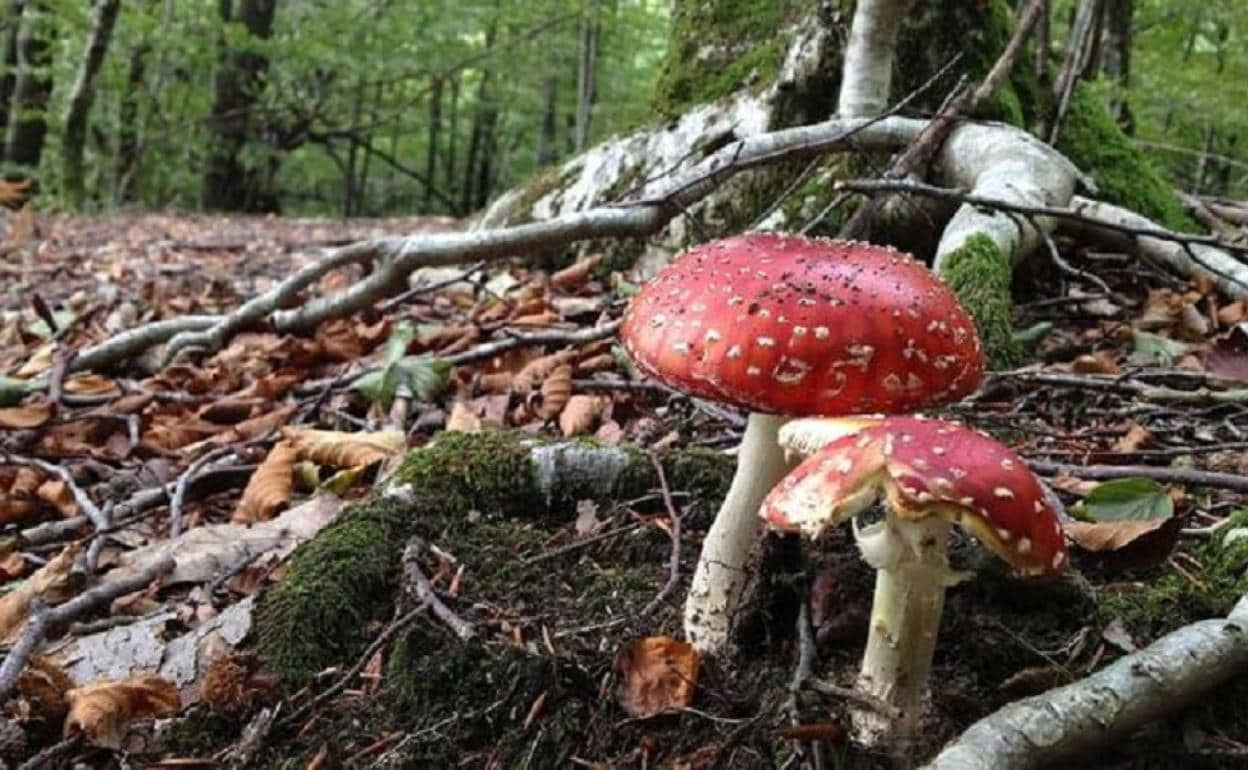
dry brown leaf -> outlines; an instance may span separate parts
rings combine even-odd
[[[559,423],[561,431],[564,437],[569,437],[589,433],[592,429],[605,404],[602,398],[588,395],[579,394],[570,398],[559,416]]]
[[[36,492],[38,498],[55,507],[60,515],[68,519],[78,514],[78,505],[69,486],[60,478],[48,480],[42,483]]]
[[[615,668],[618,679],[617,700],[626,713],[633,717],[648,717],[670,710],[683,708],[693,702],[699,666],[698,655],[689,642],[658,636],[633,640],[626,644],[615,657]]]
[[[41,401],[14,407],[0,408],[0,429],[21,430],[26,430],[38,427],[49,421],[55,413],[56,404],[48,401]]]
[[[399,454],[406,447],[405,436],[401,431],[385,431],[362,433],[355,433],[286,427],[282,429],[282,434],[293,443],[301,459],[308,459],[319,464],[341,469],[368,466]]]
[[[578,374],[589,374],[597,372],[610,370],[616,368],[616,362],[614,356],[609,353],[601,353],[582,360],[576,366],[576,370]]]
[[[28,199],[31,180],[28,178],[12,181],[0,179],[0,205],[12,206],[24,203]],[[30,207],[24,206],[22,210],[26,210]]]
[[[71,690],[65,694],[70,709],[64,727],[64,735],[68,737],[82,733],[92,745],[115,749],[121,748],[126,726],[136,719],[172,715],[180,709],[181,701],[178,689],[173,682],[154,675],[141,675],[117,682],[95,683]]]
[[[1059,474],[1050,481],[1050,486],[1054,489],[1081,496],[1085,496],[1098,486],[1100,482],[1083,479],[1063,474]]]
[[[16,551],[11,551],[0,558],[0,582],[5,582],[23,577],[28,571],[29,564],[22,554]]]
[[[1203,366],[1206,371],[1219,377],[1248,383],[1248,325],[1240,324],[1231,329],[1227,334],[1218,338],[1206,353]]]
[[[513,392],[524,394],[529,393],[538,382],[544,382],[553,370],[568,363],[575,358],[575,351],[569,350],[564,350],[532,360],[516,373],[512,384]]]
[[[1168,519],[1154,519],[1145,521],[1128,520],[1090,523],[1078,521],[1063,522],[1063,528],[1067,536],[1084,550],[1091,552],[1102,552],[1119,550],[1144,535],[1159,529],[1167,523]]]
[[[461,401],[456,401],[453,405],[445,427],[446,431],[454,431],[466,433],[479,433],[482,428],[482,421],[469,405]]]
[[[1137,451],[1149,442],[1151,437],[1149,432],[1141,425],[1133,422],[1123,436],[1117,440],[1113,446],[1113,451],[1124,453],[1132,453]]]
[[[102,396],[121,392],[119,386],[111,380],[100,375],[92,373],[75,374],[64,381],[63,387],[65,392],[77,395],[85,395]]]
[[[536,410],[539,417],[543,420],[549,420],[561,414],[571,397],[571,391],[572,367],[565,364],[554,368],[542,383],[540,404]]]
[[[34,655],[29,659],[18,680],[17,688],[31,716],[48,725],[54,726],[61,723],[65,717],[67,709],[65,698],[67,692],[73,688],[73,682],[69,675],[56,663],[44,656]]]
[[[0,523],[12,523],[21,521],[35,513],[37,509],[36,493],[43,479],[41,474],[29,467],[21,466],[12,471],[12,475],[0,484],[0,489],[7,485],[7,491],[0,493]]]
[[[264,460],[251,476],[232,517],[232,521],[238,523],[250,523],[269,520],[290,501],[293,491],[293,467],[298,452],[290,441],[281,441],[274,445]]]
[[[75,559],[83,547],[81,543],[71,543],[56,556],[6,594],[0,597],[0,639],[11,639],[26,619],[31,601],[37,596],[50,604],[58,603],[68,597],[72,589],[69,578]]]
[[[1121,372],[1113,352],[1109,350],[1101,350],[1094,354],[1084,354],[1077,357],[1071,364],[1071,371],[1078,373],[1091,374],[1117,374]]]
[[[272,695],[276,685],[275,677],[262,670],[259,658],[255,655],[228,650],[218,655],[211,660],[204,675],[201,687],[201,698],[214,713],[239,715],[249,711]]]
[[[4,242],[0,249],[0,253],[9,254],[22,247],[35,235],[35,217],[33,208],[26,202],[11,218],[7,234]],[[6,197],[2,204],[7,205],[12,205],[19,199]],[[8,196],[8,192],[0,192],[0,195]]]
[[[1248,299],[1241,299],[1224,306],[1217,311],[1217,318],[1220,324],[1225,327],[1233,326],[1248,318]]]
[[[552,310],[547,309],[536,313],[531,313],[517,316],[508,321],[509,325],[514,326],[537,327],[546,327],[560,320],[560,316]]]
[[[550,276],[550,282],[552,286],[563,291],[570,291],[578,288],[588,281],[591,274],[604,260],[604,254],[594,254],[586,257],[556,272]]]

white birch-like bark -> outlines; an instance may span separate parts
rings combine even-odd
[[[938,155],[939,172],[946,182],[980,196],[1024,206],[1067,206],[1080,177],[1077,168],[1060,153],[1026,132],[1000,124],[966,124],[953,132]],[[1040,217],[1030,219],[1006,212],[981,208],[966,204],[960,207],[945,228],[938,246],[933,268],[939,275],[948,258],[976,234],[985,235],[1017,264],[1043,241],[1038,227],[1049,233],[1055,227],[1052,220]]]
[[[861,117],[881,114],[888,107],[897,38],[901,24],[913,0],[859,0],[856,5],[843,61],[841,90],[839,95],[837,114],[843,117]]]
[[[1119,740],[1140,726],[1163,717],[1196,701],[1200,696],[1233,677],[1248,672],[1248,596],[1242,597],[1227,618],[1206,620],[1176,630],[1138,652],[1125,656],[1086,679],[1010,704],[974,724],[927,765],[925,770],[1023,770],[1051,766]]]
[[[1240,298],[1248,297],[1248,258],[1240,258],[1222,249],[1207,244],[1186,244],[1145,236],[1138,236],[1131,239],[1138,252],[1147,258],[1160,263],[1180,274],[1191,278],[1204,277],[1229,296]],[[1159,230],[1164,228],[1141,215],[1119,206],[1074,195],[1070,203],[1071,210],[1085,217],[1131,228]],[[1099,231],[1092,225],[1073,221],[1062,223],[1062,228],[1077,231],[1082,234],[1122,239],[1123,233],[1107,230]]]

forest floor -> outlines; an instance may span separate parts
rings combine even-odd
[[[0,524],[0,635],[18,647],[34,611],[174,557],[177,566],[137,592],[109,598],[52,629],[4,708],[10,735],[0,737],[0,758],[16,764],[43,748],[99,766],[466,767],[867,767],[882,763],[845,742],[843,701],[818,682],[850,685],[865,635],[872,577],[843,531],[814,544],[774,538],[766,588],[733,671],[656,637],[680,637],[679,605],[741,428],[742,415],[638,379],[610,339],[631,284],[590,257],[554,273],[514,264],[424,270],[410,292],[300,338],[248,330],[215,355],[191,354],[158,372],[143,358],[109,372],[66,375],[68,354],[148,321],[231,309],[332,247],[363,237],[455,228],[447,219],[302,220],[151,215],[98,218],[12,215],[0,275],[6,290],[0,314]],[[1077,570],[1055,583],[1018,583],[962,541],[954,559],[981,568],[978,578],[951,590],[938,646],[927,750],[1009,701],[1076,679],[1186,623],[1224,614],[1248,586],[1248,307],[1127,256],[1062,242],[1063,269],[1039,255],[1015,278],[1016,326],[1038,332],[1033,365],[991,375],[977,394],[940,414],[992,432],[1033,463],[1081,521],[1069,526]],[[447,613],[402,612],[411,574],[389,560],[378,586],[360,579],[369,605],[293,618],[298,643],[333,657],[302,673],[253,611],[253,601],[313,568],[285,556],[334,520],[366,515],[370,481],[448,429],[488,439],[497,427],[525,437],[592,438],[597,446],[636,446],[669,469],[634,498],[582,495],[561,503],[491,498],[505,514],[450,498],[424,508],[417,567]],[[1095,767],[1229,767],[1248,762],[1248,681],[1240,680],[1092,762]],[[513,482],[453,458],[429,473],[495,489]],[[808,605],[814,678],[790,691],[802,647],[800,605]],[[711,475],[679,473],[664,458],[713,457]],[[346,584],[372,567],[366,550],[335,564]],[[359,277],[352,266],[326,276],[319,288],[327,294]],[[49,375],[51,392],[25,393],[19,381]],[[348,632],[333,625],[344,610],[357,622]]]

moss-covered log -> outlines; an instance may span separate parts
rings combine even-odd
[[[392,478],[384,495],[353,506],[292,556],[285,579],[260,597],[255,624],[258,647],[268,666],[290,686],[299,685],[324,668],[359,653],[393,609],[400,556],[405,541],[414,534],[459,553],[474,570],[489,571],[489,580],[473,588],[474,600],[506,600],[514,606],[519,598],[536,609],[551,587],[536,585],[515,573],[519,561],[538,553],[551,528],[534,525],[572,521],[579,500],[594,500],[605,506],[646,495],[657,483],[650,457],[635,448],[600,446],[585,442],[546,443],[503,432],[474,435],[444,433],[432,446],[413,452]],[[672,487],[688,494],[691,526],[700,526],[697,516],[714,509],[731,479],[732,461],[719,453],[691,448],[665,454],[662,459]],[[661,555],[639,575],[622,571],[618,588],[644,593],[653,589],[651,569],[664,569]],[[599,604],[587,595],[584,616],[587,624],[628,608],[603,597]],[[645,539],[646,547],[666,548],[662,537]]]

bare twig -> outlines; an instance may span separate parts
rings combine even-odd
[[[1248,403],[1248,388],[1215,389],[1204,386],[1188,390],[1141,383],[1125,377],[1090,374],[1020,370],[994,373],[989,376],[990,383],[1012,380],[1024,382],[1074,388],[1106,391],[1119,393],[1143,400],[1164,403],[1179,403],[1200,406],[1224,404]]]
[[[101,510],[78,484],[69,470],[59,465],[36,458],[17,455],[0,453],[0,463],[33,467],[55,476],[64,482],[69,490],[77,506],[97,530],[102,530],[108,528],[109,522]]]
[[[44,639],[71,621],[119,597],[145,587],[158,577],[171,571],[175,565],[174,558],[166,556],[132,575],[102,583],[72,599],[52,608],[35,605],[21,634],[0,666],[0,704],[7,699],[27,659]]]
[[[1248,492],[1248,476],[1229,473],[1160,466],[1130,465],[1084,465],[1060,463],[1031,459],[1027,459],[1028,466],[1038,474],[1050,476],[1063,475],[1092,480],[1107,480],[1136,477],[1143,477],[1166,483],[1186,484]]]
[[[663,501],[670,518],[670,527],[671,549],[669,559],[669,577],[661,589],[637,614],[639,618],[647,616],[660,606],[675,590],[679,584],[679,579],[681,552],[681,532],[682,518],[673,501],[671,491],[661,462],[652,452],[648,457],[655,471]]]
[[[404,587],[419,601],[421,610],[427,608],[462,640],[466,641],[476,636],[476,629],[462,618],[443,602],[420,567],[419,560],[422,551],[427,550],[424,541],[418,537],[413,537],[408,542],[404,550],[402,562]]]
[[[85,737],[85,733],[79,732],[52,745],[45,748],[18,766],[16,770],[39,770],[51,766],[80,747]]]
[[[193,462],[178,478],[169,504],[169,535],[171,539],[179,536],[182,531],[182,511],[187,490],[192,479],[196,477],[204,467],[218,459],[234,452],[233,447],[221,447],[208,452]]]

